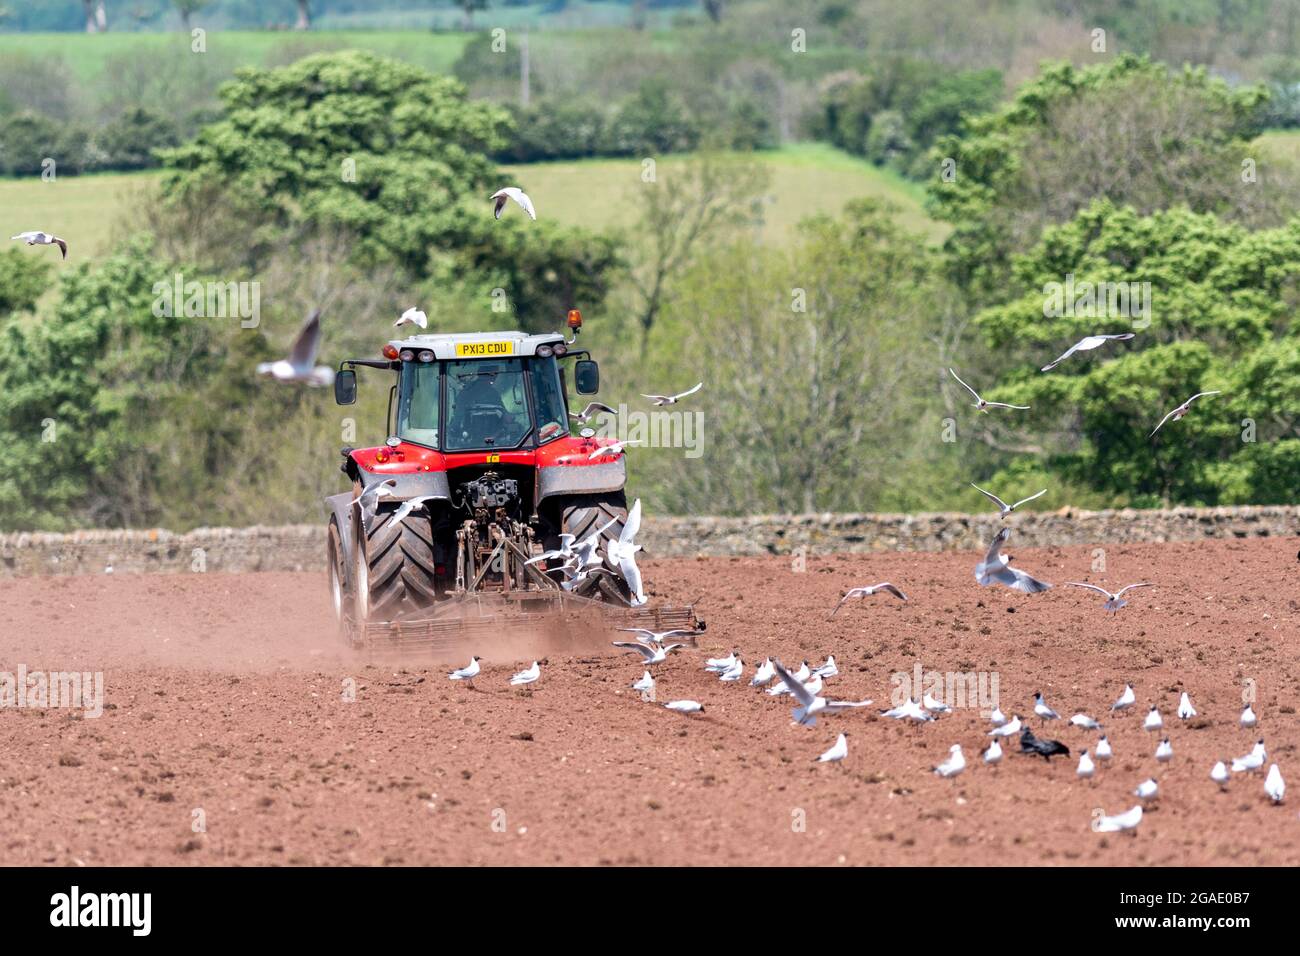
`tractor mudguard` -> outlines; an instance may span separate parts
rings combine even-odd
[[[591,465],[538,467],[538,486],[537,499],[539,503],[549,497],[561,495],[603,493],[623,490],[626,480],[626,468],[621,455],[616,461]]]

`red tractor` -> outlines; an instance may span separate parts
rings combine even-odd
[[[604,559],[629,520],[621,449],[587,429],[571,436],[567,391],[569,377],[580,396],[597,392],[600,371],[588,352],[574,349],[582,318],[575,309],[567,319],[574,336],[509,332],[416,335],[384,344],[381,359],[343,360],[335,380],[335,400],[343,406],[356,402],[356,366],[395,371],[397,380],[390,390],[386,442],[373,448],[344,448],[341,469],[352,482],[352,491],[329,497],[328,568],[333,604],[346,641],[362,647],[449,643],[466,630],[536,625],[573,612],[612,615],[626,626],[696,629],[693,608],[648,608],[638,600],[639,581],[627,582],[616,561]],[[566,558],[585,547],[586,562]]]

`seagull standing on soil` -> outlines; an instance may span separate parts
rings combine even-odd
[[[835,659],[833,655],[828,655],[826,662],[813,670],[812,675],[816,677],[828,678],[838,676],[839,672]]]
[[[1122,333],[1118,334],[1098,334],[1085,337],[1068,349],[1065,353],[1049,364],[1041,368],[1042,372],[1050,371],[1077,352],[1096,349],[1108,341],[1115,340],[1128,340],[1135,337],[1135,333]]]
[[[1007,723],[1007,718],[1000,709],[1000,707],[995,707],[989,716],[990,722],[996,727],[1001,726]]]
[[[540,678],[540,668],[538,662],[534,661],[530,667],[516,674],[511,678],[510,683],[513,686],[520,686],[534,683]]]
[[[888,582],[882,582],[875,585],[851,588],[844,595],[829,617],[833,618],[848,600],[864,598],[883,591],[889,593],[906,602],[907,598],[899,588]]]
[[[905,703],[885,711],[881,712],[881,716],[899,720],[909,719],[919,722],[934,721],[934,717],[913,699],[909,698]]]
[[[952,368],[947,369],[957,381],[965,388],[969,391],[976,400],[971,407],[973,407],[986,414],[989,408],[1002,408],[1024,410],[1028,410],[1030,406],[1020,406],[997,402],[989,402],[985,400],[972,388],[960,378]]]
[[[966,768],[966,762],[960,744],[953,744],[950,749],[950,755],[947,760],[933,768],[933,772],[937,775],[944,778],[952,778],[960,774]]]
[[[1095,765],[1086,748],[1081,754],[1079,762],[1076,771],[1076,775],[1082,779],[1090,779],[1094,776],[1095,770]]]
[[[1265,792],[1275,804],[1282,802],[1285,791],[1285,784],[1278,766],[1275,762],[1271,766],[1264,784]]]
[[[1025,572],[1009,567],[1010,558],[999,551],[1010,535],[1010,529],[1004,527],[996,535],[985,557],[975,568],[975,578],[982,587],[1000,583],[1012,589],[1031,594],[1047,590],[1051,585],[1036,579]]]
[[[1126,606],[1128,602],[1122,599],[1122,595],[1129,590],[1136,588],[1153,586],[1148,583],[1138,583],[1128,585],[1113,593],[1096,585],[1080,582],[1066,582],[1067,585],[1088,588],[1106,596],[1107,600],[1103,604],[1104,611],[1115,612]]]
[[[775,670],[772,663],[772,659],[768,657],[764,661],[757,669],[753,677],[750,682],[750,686],[763,686],[772,680],[775,674]]]
[[[993,502],[997,507],[1002,518],[1011,514],[1022,505],[1036,499],[1046,493],[1047,489],[1044,489],[1037,493],[1026,498],[1009,505],[997,496],[979,487],[972,482],[971,486]]]
[[[1144,719],[1143,726],[1144,730],[1151,731],[1161,730],[1163,726],[1163,721],[1157,705],[1153,704],[1147,715]]]
[[[1125,813],[1113,816],[1103,816],[1097,819],[1094,830],[1101,833],[1125,831],[1136,828],[1142,819],[1143,809],[1142,805],[1136,805]]]
[[[259,363],[256,370],[259,375],[272,377],[281,382],[301,382],[313,387],[327,386],[333,383],[335,376],[334,370],[327,366],[314,366],[321,339],[320,309],[312,312],[300,330],[291,348],[288,358],[272,362]]]
[[[1178,708],[1177,714],[1180,719],[1186,720],[1197,716],[1197,712],[1192,704],[1188,693],[1184,691],[1181,696]]]
[[[932,695],[927,692],[922,699],[922,705],[925,710],[934,713],[948,713],[952,711],[952,707],[941,701],[935,699]]]
[[[841,762],[847,755],[847,742],[845,733],[840,733],[834,745],[818,757],[815,762]]]
[[[1217,761],[1210,772],[1210,778],[1223,789],[1225,789],[1230,779],[1230,775],[1227,767],[1223,761]]]
[[[1158,784],[1154,779],[1150,778],[1139,784],[1133,793],[1143,800],[1149,800],[1155,798],[1158,792]]]
[[[426,313],[413,306],[404,311],[397,321],[394,323],[394,327],[400,327],[408,324],[417,326],[423,329],[427,329],[428,322]]]
[[[1155,428],[1149,437],[1153,437],[1165,423],[1171,420],[1178,421],[1188,413],[1193,402],[1200,397],[1220,394],[1222,390],[1212,390],[1214,391],[1199,392],[1194,395],[1185,402],[1168,413]]]
[[[1167,762],[1172,759],[1174,753],[1169,738],[1165,737],[1158,745],[1155,753],[1155,757],[1158,762]]]
[[[1231,770],[1235,773],[1246,772],[1253,772],[1261,768],[1267,757],[1264,741],[1259,739],[1250,753],[1242,757],[1233,759]]]
[[[739,682],[743,675],[744,664],[742,660],[738,657],[733,666],[720,673],[718,678],[722,682]]]
[[[650,694],[654,692],[656,684],[649,670],[645,670],[641,679],[632,684],[631,688],[643,694]]]
[[[1134,704],[1136,700],[1135,694],[1131,685],[1126,684],[1123,692],[1117,700],[1112,704],[1111,711],[1117,711],[1126,710]]]
[[[1095,752],[1097,759],[1110,761],[1113,755],[1113,751],[1106,735],[1104,735],[1099,738],[1095,748]]]
[[[1014,715],[1012,720],[1003,724],[988,732],[986,736],[1001,737],[1010,737],[1020,732],[1022,728],[1022,722],[1019,715]]]
[[[1003,751],[999,741],[995,739],[984,752],[983,757],[985,765],[995,765],[1001,762]]]
[[[480,672],[480,658],[476,656],[472,656],[470,663],[464,667],[456,670],[449,674],[449,679],[456,681],[472,681]]]
[[[1046,705],[1042,692],[1035,692],[1034,697],[1035,702],[1034,711],[1041,721],[1054,720],[1059,719],[1059,714]]]
[[[660,395],[642,394],[642,397],[649,399],[656,406],[663,406],[675,404],[682,399],[699,391],[702,387],[702,381],[692,388],[684,392],[673,395]]]
[[[704,713],[704,706],[695,700],[678,700],[664,704],[665,707],[676,712],[687,714],[692,713]]]
[[[1081,713],[1077,713],[1070,718],[1070,724],[1086,730],[1098,730],[1101,726],[1098,721],[1091,717]]]
[[[62,259],[66,260],[67,254],[67,245],[66,241],[56,236],[40,231],[27,231],[11,237],[11,239],[23,241],[28,245],[56,245],[61,249]]]
[[[724,672],[733,666],[739,658],[739,652],[733,649],[727,657],[723,658],[711,658],[706,660],[705,671],[720,672]]]
[[[507,201],[512,200],[518,204],[532,220],[536,220],[537,216],[532,202],[529,196],[517,187],[504,187],[490,197],[494,202],[494,217],[499,220]]]
[[[1257,718],[1250,704],[1248,702],[1240,715],[1239,722],[1240,726],[1247,729],[1255,727],[1257,723]]]

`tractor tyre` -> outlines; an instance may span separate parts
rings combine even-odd
[[[383,512],[363,517],[359,508],[353,508],[354,558],[353,617],[359,623],[392,620],[407,612],[422,610],[432,605],[436,599],[433,530],[428,514],[420,510],[409,515],[395,526],[391,525],[390,515]],[[354,497],[361,493],[358,485],[354,490]]]
[[[337,517],[331,517],[328,528],[327,547],[327,570],[329,590],[332,606],[338,625],[340,638],[348,645],[354,645],[357,640],[357,631],[353,617],[353,594],[349,583],[341,528]]]
[[[561,515],[561,531],[573,535],[579,541],[609,524],[601,538],[616,540],[622,532],[628,512],[624,490],[613,492],[574,496],[564,500]],[[631,606],[630,593],[621,578],[598,574],[593,584],[580,587],[578,593],[590,597],[599,596],[609,603],[621,606]]]

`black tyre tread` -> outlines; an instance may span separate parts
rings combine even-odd
[[[366,534],[366,555],[369,566],[370,606],[372,620],[390,619],[404,611],[425,608],[435,600],[433,541],[432,525],[427,514],[417,511],[405,518],[396,527],[390,526],[390,516],[381,512],[371,517]]]
[[[561,531],[574,535],[576,540],[582,540],[614,519],[614,523],[602,534],[604,539],[617,539],[623,530],[628,511],[624,491],[589,495],[580,495],[565,499],[561,514]],[[601,575],[594,580],[591,586],[582,586],[580,592],[590,596],[599,594],[610,603],[627,604],[626,586],[620,581],[615,584],[611,578]]]

